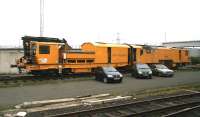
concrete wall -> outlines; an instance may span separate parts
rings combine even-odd
[[[10,66],[11,64],[15,64],[15,60],[18,58],[22,57],[23,56],[23,52],[22,49],[18,48],[0,48],[0,74],[14,74],[18,73],[18,69],[16,68],[11,68]]]

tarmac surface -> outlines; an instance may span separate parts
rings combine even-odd
[[[98,81],[92,80],[71,81],[67,82],[63,82],[52,84],[33,85],[17,87],[1,88],[0,89],[0,108],[5,107],[13,105],[19,104],[26,101],[32,101],[41,100],[54,99],[80,96],[98,94],[103,93],[120,94],[124,95],[133,93],[133,92],[142,90],[146,89],[150,89],[157,88],[174,86],[184,84],[196,83],[200,83],[200,71],[190,71],[186,72],[176,72],[174,77],[170,78],[160,77],[154,77],[151,79],[137,79],[133,77],[126,77],[124,78],[122,83],[114,83],[106,84]]]

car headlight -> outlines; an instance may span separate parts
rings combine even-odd
[[[137,72],[140,74],[142,74],[142,72],[140,71]]]
[[[122,77],[124,76],[120,74],[120,77]]]
[[[113,75],[107,75],[107,77],[113,77]]]
[[[149,71],[149,74],[152,74],[152,71]]]

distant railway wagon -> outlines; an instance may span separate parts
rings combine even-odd
[[[135,57],[136,58],[132,60],[136,63],[141,63],[154,64],[161,63],[167,65],[167,66],[172,68],[173,67],[184,65],[189,63],[189,56],[188,51],[187,49],[171,48],[165,47],[161,47],[143,46],[136,46],[132,45],[132,46],[134,50],[133,54]]]
[[[56,38],[42,37],[36,37],[26,36],[22,37],[24,49],[24,56],[17,61],[17,66],[19,70],[24,69],[31,73],[36,75],[41,74],[59,74],[74,73],[91,72],[98,67],[111,65],[116,68],[121,67],[129,67],[136,63],[145,63],[149,64],[162,63],[172,67],[189,63],[188,49],[171,48],[141,45],[121,44],[95,43],[86,42],[82,44],[80,49],[75,49],[71,48],[65,40],[60,40]]]

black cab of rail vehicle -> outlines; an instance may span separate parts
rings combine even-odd
[[[150,68],[147,64],[143,64],[139,63],[137,64],[136,64],[133,66],[132,75],[133,76],[137,78],[147,78],[151,79],[152,77],[152,72]]]
[[[114,82],[118,82],[118,83],[122,82],[123,76],[120,72],[118,72],[115,68],[111,66],[106,66],[108,67],[100,67],[96,68],[95,73],[95,80],[102,81],[105,83]]]
[[[166,66],[162,64],[155,64],[150,66],[153,72],[153,75],[155,75],[163,77],[172,77],[174,75],[174,71],[170,69]]]

